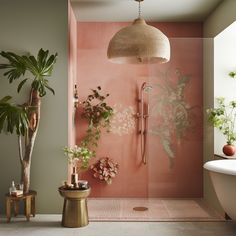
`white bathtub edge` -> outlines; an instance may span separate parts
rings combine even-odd
[[[230,160],[226,159],[228,160],[214,160],[206,162],[203,166],[207,170],[215,172],[229,175],[233,175],[236,176],[236,160]]]

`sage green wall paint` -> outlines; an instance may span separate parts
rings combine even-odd
[[[0,50],[7,50],[22,53],[29,52],[34,55],[40,48],[48,49],[53,53],[57,52],[59,56],[50,83],[56,92],[55,96],[49,94],[42,100],[41,121],[33,155],[31,174],[31,189],[37,190],[38,194],[36,201],[37,213],[60,213],[62,208],[62,199],[58,194],[57,189],[63,179],[67,179],[67,164],[66,160],[63,156],[62,147],[67,145],[68,135],[68,88],[67,81],[68,73],[67,56],[68,36],[68,13],[67,0],[0,0]],[[4,200],[4,193],[8,191],[11,180],[19,181],[20,177],[20,169],[18,157],[16,136],[0,134],[0,214],[3,214]],[[17,102],[23,101],[22,97],[27,97],[29,92],[24,88],[24,94],[20,96],[16,96],[16,90],[3,79],[2,72],[0,72],[0,97],[10,94],[17,98]]]
[[[215,10],[205,21],[203,26],[204,38],[205,36],[204,45],[204,113],[208,107],[214,107],[214,37],[216,36],[236,20],[236,15],[235,11],[236,7],[236,0],[224,0]],[[209,127],[207,120],[206,114],[204,114],[204,162],[205,162],[213,158],[214,152],[214,132],[213,128]],[[204,199],[213,207],[219,210],[222,210],[220,206],[208,175],[205,170],[204,175]]]
[[[208,16],[204,23],[204,37],[208,38],[212,38],[214,37],[226,28],[236,20],[236,11],[235,13],[236,5],[236,1],[234,0],[223,0],[222,2],[215,10],[212,14]]]
[[[223,31],[214,38],[214,97],[225,97],[227,103],[231,101],[236,99],[236,93],[235,95],[236,87],[236,81],[227,75],[230,71],[234,71],[236,68],[236,22],[234,22]],[[222,148],[226,143],[226,139],[224,135],[218,129],[214,129],[214,153],[222,153]]]
[[[204,47],[203,62],[204,68],[203,72],[204,76],[203,84],[204,108],[203,107],[204,117],[204,125],[203,150],[204,162],[212,159],[214,155],[214,129],[208,124],[207,118],[206,109],[214,106],[214,70],[211,69],[214,68],[214,39],[210,38],[205,38],[203,42]],[[222,210],[220,206],[210,179],[208,172],[204,169],[204,198],[212,208],[216,209],[221,212]]]

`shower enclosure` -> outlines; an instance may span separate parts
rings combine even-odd
[[[202,105],[203,100],[202,77],[202,38],[171,38],[171,61],[165,64],[127,65],[111,64],[106,58],[106,47],[100,47],[96,40],[78,32],[78,62],[77,71],[78,77],[77,81],[80,101],[85,100],[91,89],[101,86],[103,91],[110,94],[106,102],[114,108],[114,117],[111,124],[110,133],[103,132],[97,150],[97,157],[93,161],[95,162],[102,157],[108,157],[116,161],[119,165],[118,175],[114,178],[112,184],[108,185],[103,182],[93,178],[90,171],[84,172],[83,177],[88,180],[92,188],[91,199],[93,200],[92,207],[100,210],[113,205],[117,211],[115,214],[117,218],[125,217],[120,213],[129,206],[131,212],[134,207],[152,208],[150,204],[157,205],[155,201],[161,198],[201,198],[203,193],[202,186],[203,177],[202,168],[202,120],[203,116]],[[79,108],[76,117],[76,143],[78,144],[84,135],[86,128],[85,122],[79,117]],[[82,31],[87,27],[86,23],[80,23],[78,29]],[[105,201],[105,206],[99,208],[100,201]]]

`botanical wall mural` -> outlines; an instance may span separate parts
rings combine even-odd
[[[165,71],[159,71],[158,76],[152,81],[152,85],[153,89],[149,93],[150,117],[149,128],[148,132],[151,134],[159,137],[162,145],[169,159],[170,166],[173,166],[175,154],[175,145],[173,140],[177,140],[177,143],[181,142],[182,139],[185,138],[187,131],[193,131],[195,126],[195,118],[198,107],[190,105],[185,96],[186,89],[188,89],[187,86],[191,79],[191,76],[183,74],[180,69],[175,69],[174,72],[170,69],[169,69]]]
[[[135,120],[135,111],[134,107],[130,106],[125,106],[121,104],[114,104],[113,109],[113,117],[111,121],[111,125],[110,129],[111,133],[116,134],[120,136],[127,134],[131,134],[135,129],[135,125],[136,121]]]

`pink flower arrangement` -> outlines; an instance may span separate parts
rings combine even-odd
[[[118,164],[113,161],[113,160],[108,157],[104,157],[99,160],[94,164],[90,167],[93,172],[93,177],[98,179],[102,181],[104,181],[108,184],[110,184],[112,183],[112,179],[117,175],[119,166],[118,165]]]

